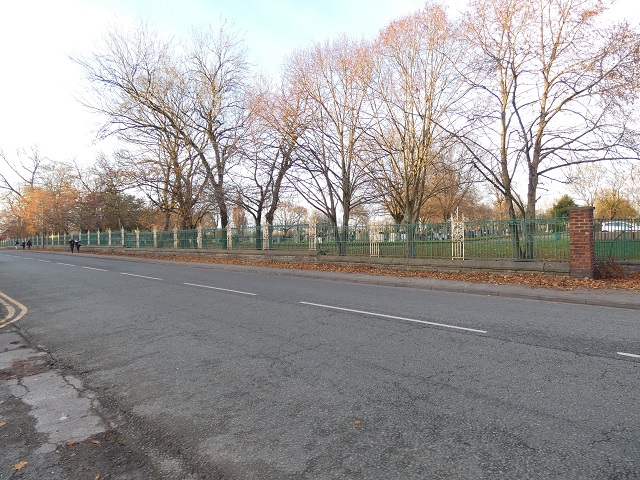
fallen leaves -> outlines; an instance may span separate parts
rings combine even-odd
[[[8,424],[6,423],[8,422],[0,422],[0,427],[2,427]]]
[[[19,462],[13,466],[14,471],[19,471],[23,469],[24,467],[28,465],[28,462],[26,461],[23,461]]]

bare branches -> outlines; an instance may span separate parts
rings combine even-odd
[[[366,101],[366,87],[371,73],[371,60],[369,46],[343,37],[332,43],[318,44],[305,51],[298,52],[291,57],[288,69],[290,82],[307,97],[308,124],[300,140],[302,160],[295,172],[294,187],[306,201],[326,215],[334,224],[338,224],[338,214],[342,213],[341,224],[348,224],[351,209],[368,202],[371,198],[367,185],[365,135],[371,117],[365,115]]]
[[[224,25],[217,33],[210,30],[194,32],[191,43],[175,47],[171,41],[162,39],[145,25],[140,23],[133,32],[125,33],[115,28],[106,36],[97,52],[90,57],[73,59],[84,68],[93,93],[84,104],[106,119],[98,135],[104,136],[115,135],[138,149],[137,157],[145,158],[156,157],[155,165],[164,174],[166,191],[168,181],[174,194],[161,201],[158,192],[148,197],[168,212],[180,212],[182,226],[193,225],[194,205],[203,203],[205,192],[199,176],[203,175],[210,188],[224,227],[228,220],[225,187],[225,176],[238,151],[246,114],[244,106],[244,84],[247,68],[244,49],[233,33]],[[194,219],[197,223],[202,216],[199,212]]]
[[[422,11],[391,23],[381,34],[376,46],[374,74],[368,93],[373,121],[370,136],[373,146],[374,157],[369,166],[369,172],[387,208],[397,222],[416,222],[423,204],[431,197],[440,193],[444,183],[441,159],[454,139],[439,125],[445,121],[452,107],[462,96],[462,82],[454,67],[463,52],[456,36],[456,27],[447,19],[444,9],[439,6],[428,6]]]
[[[462,117],[470,121],[462,128],[460,137],[465,143],[482,175],[505,195],[512,217],[518,209],[522,216],[534,218],[538,187],[552,172],[582,163],[638,157],[638,146],[629,142],[627,122],[631,117],[628,100],[636,95],[638,67],[638,36],[625,25],[603,26],[598,23],[604,11],[603,3],[589,0],[547,0],[537,3],[520,0],[479,0],[474,2],[465,23],[466,40],[475,56],[471,64],[483,66],[483,75],[472,78],[467,75],[467,80],[478,95],[485,95],[489,114],[479,115],[467,111]],[[520,203],[514,179],[521,175],[527,182],[526,201]]]

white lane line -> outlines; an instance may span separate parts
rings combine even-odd
[[[617,352],[618,355],[630,357],[635,358],[640,358],[640,355],[636,354],[621,352]]]
[[[184,285],[197,287],[211,289],[229,292],[247,295],[255,296],[258,294],[247,292],[234,290],[217,287],[201,285],[198,284],[184,283]]]
[[[36,259],[41,262],[51,263],[51,261],[42,259]]]
[[[109,271],[104,269],[99,268],[84,266],[81,267],[83,268],[93,270],[101,271],[105,272]]]
[[[162,278],[152,277],[141,275],[131,274],[131,273],[120,272],[120,274],[125,275],[142,278],[155,280],[162,281]]]
[[[429,325],[454,329],[459,330],[486,334],[487,331],[452,325],[439,323],[420,320],[371,312],[350,309],[307,302],[299,302],[302,304],[337,310],[380,317],[399,320],[412,322]]]
[[[60,265],[70,266],[74,266],[76,265],[65,263],[59,262],[55,262]]]

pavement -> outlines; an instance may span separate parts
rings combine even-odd
[[[67,373],[43,347],[32,344],[16,319],[24,314],[23,306],[0,294],[0,479],[88,479],[92,480],[119,479],[190,478],[188,474],[166,467],[172,463],[154,456],[154,452],[142,450],[136,441],[128,438],[119,430],[117,421],[108,416],[93,392],[83,386],[79,379]],[[639,292],[616,290],[578,290],[563,291],[517,285],[495,285],[421,278],[380,276],[272,268],[268,267],[210,264],[189,264],[197,268],[213,268],[269,274],[309,277],[327,281],[336,280],[379,285],[472,294],[640,310],[640,296]],[[169,260],[130,259],[128,260],[164,263],[176,263]]]
[[[79,380],[56,367],[55,360],[42,348],[31,344],[15,325],[0,329],[0,479],[88,479],[93,480],[116,479],[136,480],[140,479],[169,478],[160,473],[156,466],[157,462],[122,435],[115,424],[104,416],[94,393],[84,388]],[[8,310],[3,306],[4,316]]]

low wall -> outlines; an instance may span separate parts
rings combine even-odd
[[[340,256],[328,255],[307,251],[209,250],[155,248],[145,249],[124,248],[116,246],[91,246],[82,246],[82,252],[108,252],[132,255],[143,255],[161,258],[168,258],[179,256],[199,257],[267,262],[320,263],[348,265],[357,265],[405,270],[439,271],[461,273],[533,274],[561,277],[568,277],[570,273],[570,264],[561,262],[517,261],[501,260],[476,260],[418,259],[383,257]]]
[[[619,261],[617,262],[616,262],[622,269],[625,274],[629,274],[640,273],[640,261]]]

